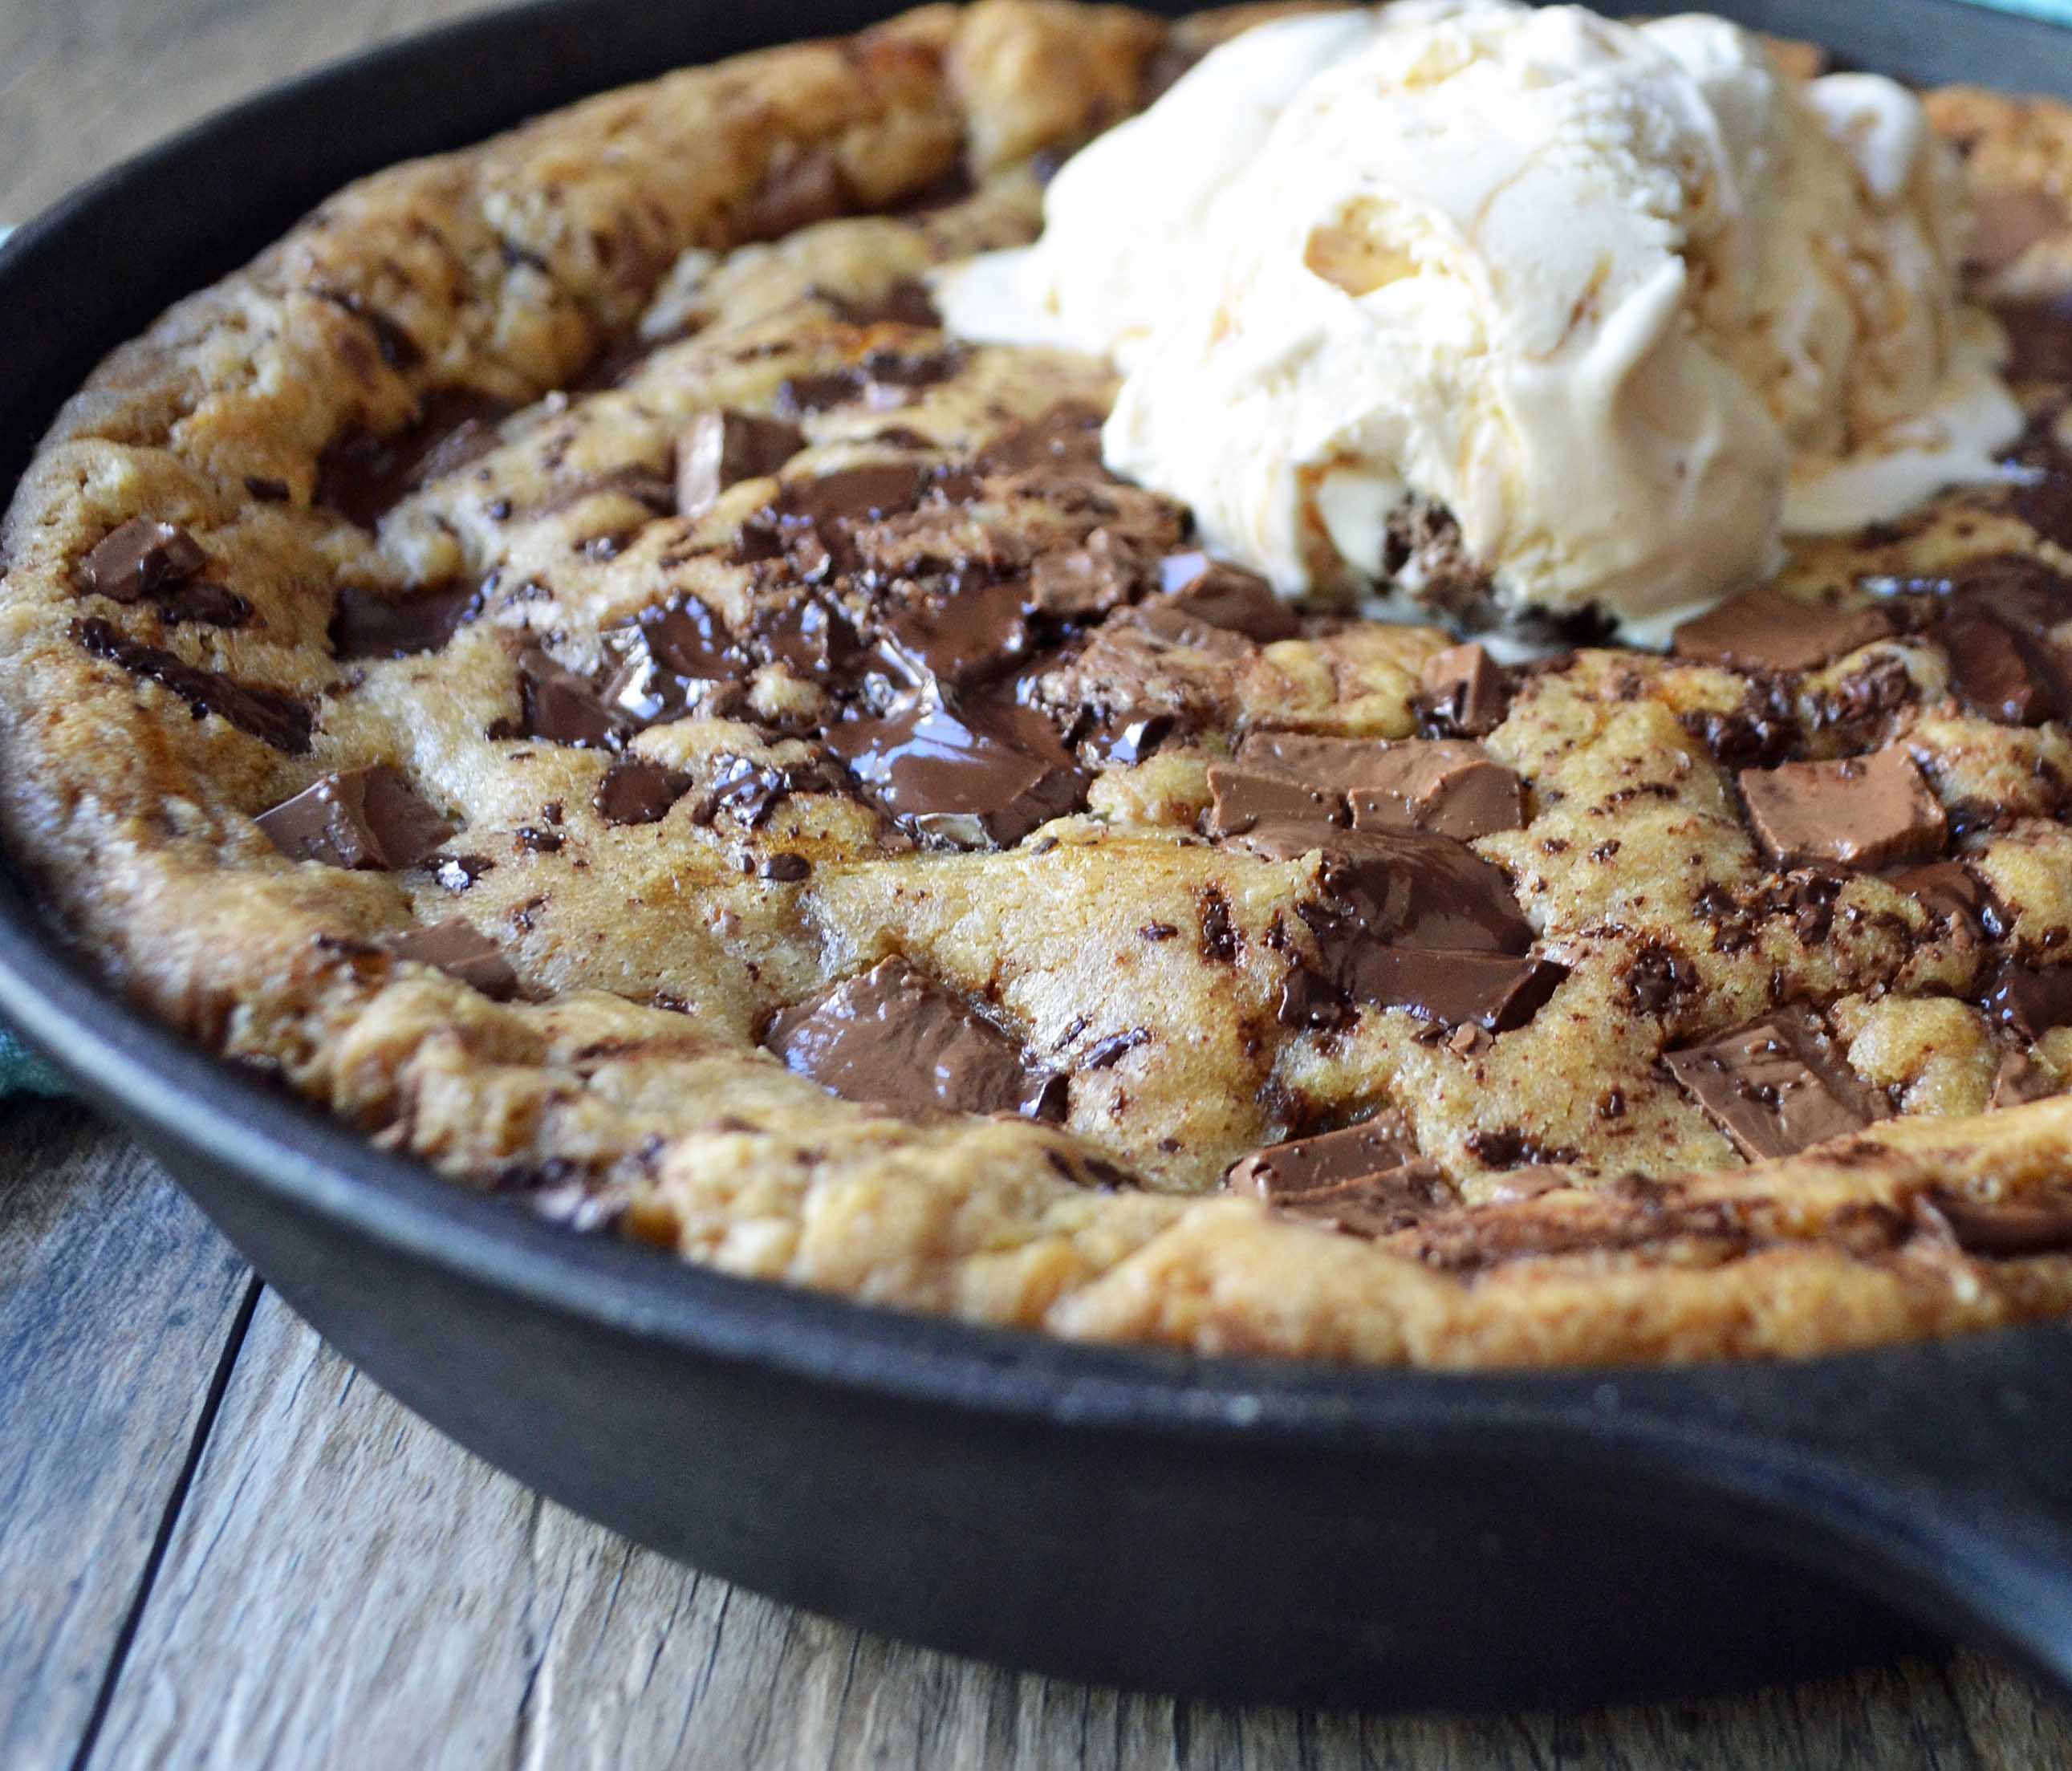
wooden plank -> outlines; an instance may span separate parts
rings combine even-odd
[[[1011,1674],[899,1645],[781,1608],[676,1568],[530,1494],[448,1444],[351,1370],[269,1293],[262,1301],[109,1709],[94,1765],[635,1765],[727,1771],[746,1766],[1141,1769],[1145,1767],[1590,1767],[2014,1768],[2065,1761],[2063,1725],[2022,1683],[1967,1658],[1954,1683],[1926,1663],[1741,1699],[1565,1718],[1360,1719],[1182,1705]]]
[[[0,1765],[62,1765],[86,1730],[207,1416],[213,1377],[233,1351],[249,1270],[153,1162],[72,1103],[16,1103],[0,1109]]]

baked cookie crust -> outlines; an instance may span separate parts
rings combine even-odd
[[[1980,197],[1980,288],[2009,306],[2031,427],[2007,487],[1949,495],[1896,527],[1799,550],[1779,584],[1798,651],[1716,623],[1664,657],[1584,644],[1507,672],[1434,631],[1272,610],[1189,551],[1184,510],[1101,474],[1088,444],[1112,385],[1100,362],[946,340],[920,281],[933,266],[1033,235],[1045,170],[1261,8],[1166,24],[1068,0],[980,0],[609,93],[480,146],[368,179],[109,359],[60,417],[7,514],[0,615],[0,807],[12,856],[114,985],[188,1034],[454,1178],[730,1272],[1063,1336],[1438,1367],[1805,1354],[1990,1326],[2072,1310],[2072,770],[2057,659],[2072,635],[2072,109],[1962,89],[1931,101]],[[1399,944],[1423,914],[1360,895],[1429,861],[1438,842],[1457,890],[1501,894],[1443,1001],[1355,958],[1383,917]],[[915,687],[1026,773],[968,800],[906,770],[892,700]],[[1295,739],[1415,746],[1416,779],[1336,782]],[[1351,834],[1295,841],[1244,796],[1322,791]],[[1832,777],[1885,791],[1852,851],[1830,842]],[[880,1044],[912,1060],[894,1100]]]

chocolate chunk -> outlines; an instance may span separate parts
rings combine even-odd
[[[384,365],[401,372],[417,366],[424,359],[424,351],[408,330],[391,316],[369,303],[356,292],[334,288],[317,287],[311,292],[352,315],[369,329]]]
[[[1703,980],[1695,964],[1675,948],[1653,940],[1640,947],[1622,979],[1622,994],[1626,1005],[1637,1015],[1665,1015],[1697,992]]]
[[[660,821],[692,786],[691,777],[645,759],[629,758],[614,764],[602,778],[593,799],[596,811],[607,823],[615,825],[649,824]]]
[[[1971,1199],[1949,1187],[1929,1189],[1915,1201],[1918,1214],[1947,1234],[1963,1251],[1992,1259],[2018,1258],[2072,1250],[2072,1199],[2061,1189],[2038,1189],[2033,1194],[1991,1202]]]
[[[1847,1065],[1816,1017],[1803,1011],[1782,1010],[1712,1041],[1664,1054],[1673,1077],[1746,1158],[1755,1161],[1791,1155],[1811,1145],[1856,1132],[1891,1113],[1882,1094],[1863,1083]]]
[[[773,512],[779,525],[804,525],[819,528],[834,524],[870,521],[913,508],[925,487],[921,471],[910,463],[886,462],[844,469],[787,483]]]
[[[1169,556],[1161,565],[1161,586],[1166,602],[1190,618],[1210,627],[1235,632],[1264,645],[1297,636],[1301,625],[1291,610],[1274,594],[1271,584],[1260,575],[1195,552]]]
[[[940,329],[944,322],[926,286],[914,278],[897,278],[876,296],[861,299],[827,288],[816,288],[812,293],[827,305],[840,323],[860,327],[898,324],[918,329]]]
[[[1092,532],[1082,546],[1040,554],[1030,569],[1030,594],[1035,605],[1048,614],[1066,618],[1086,619],[1128,602],[1141,594],[1152,572],[1153,556],[1144,544],[1105,527]]]
[[[1896,890],[1916,898],[1938,921],[1975,936],[1983,931],[1996,936],[2003,932],[1997,911],[1983,884],[1958,861],[1945,861],[1895,870],[1885,877]]]
[[[1507,710],[1509,692],[1504,674],[1481,644],[1471,643],[1447,648],[1426,659],[1420,669],[1424,707],[1428,722],[1442,735],[1484,737],[1502,723]]]
[[[2041,300],[2001,304],[1994,310],[2007,331],[2010,346],[2010,357],[2006,372],[2012,380],[2072,384],[2072,291]]]
[[[800,144],[779,141],[775,146],[771,162],[761,183],[735,218],[730,236],[735,244],[779,239],[803,228],[849,213],[857,206],[857,193],[832,148],[817,142]]]
[[[459,626],[475,618],[482,607],[480,588],[458,584],[393,597],[352,585],[339,588],[329,631],[334,655],[341,661],[401,658],[438,650],[449,642]]]
[[[434,966],[495,1001],[508,1001],[517,995],[520,980],[498,947],[463,918],[456,917],[388,940],[388,950],[397,958]]]
[[[2072,966],[2042,969],[2011,959],[2004,960],[1987,980],[1983,1001],[1987,1014],[2033,1042],[2048,1032],[2072,1022]]]
[[[759,877],[779,883],[798,883],[810,877],[812,868],[808,857],[793,853],[780,853],[764,858],[758,865],[756,870]]]
[[[1736,596],[1675,630],[1671,646],[1678,656],[1742,671],[1806,672],[1893,633],[1890,612],[1870,604],[1856,608],[1790,597],[1771,586],[1761,586]]]
[[[519,658],[518,672],[522,705],[522,730],[526,736],[580,747],[615,747],[623,738],[623,729],[588,679],[562,666],[539,647],[528,647]]]
[[[1101,478],[1101,430],[1107,415],[1102,409],[1085,401],[1067,401],[994,438],[976,457],[975,465],[982,475],[1010,475],[1043,468],[1087,472]]]
[[[206,557],[184,528],[139,516],[121,524],[93,548],[81,563],[80,577],[82,590],[126,604],[157,596],[195,577],[206,565]]]
[[[663,606],[643,610],[635,620],[605,631],[599,637],[610,669],[599,695],[602,705],[614,714],[643,724],[656,723],[681,716],[701,683],[738,681],[750,673],[753,662],[724,627],[715,611],[688,593]]]
[[[701,413],[680,433],[676,443],[676,506],[680,515],[692,517],[709,507],[726,490],[742,481],[774,474],[788,460],[807,446],[807,438],[796,425],[777,419],[758,417],[730,409]]]
[[[1213,836],[1227,836],[1248,832],[1261,824],[1314,824],[1325,829],[1350,824],[1344,794],[1335,787],[1314,786],[1290,774],[1248,769],[1239,765],[1215,764],[1207,772],[1213,800],[1207,828]]]
[[[974,1008],[896,955],[859,976],[830,986],[775,1017],[763,1042],[791,1070],[843,1099],[893,1114],[922,1116],[937,1111],[976,1113],[1009,1112],[1048,1119],[1063,1116],[1060,1079],[1030,1065],[1016,1043]]]
[[[962,365],[964,355],[960,347],[941,347],[924,352],[911,353],[888,349],[870,351],[854,364],[786,379],[778,388],[774,405],[781,418],[794,419],[842,406],[861,404],[874,411],[887,411],[909,402],[916,391],[950,380]]]
[[[212,713],[239,729],[289,754],[306,753],[315,724],[314,712],[305,701],[276,691],[249,686],[214,671],[190,664],[175,653],[126,639],[107,621],[91,617],[73,624],[72,636],[91,655],[115,664],[132,675],[154,680],[187,702],[196,720]]]
[[[1337,980],[1353,1001],[1396,1009],[1449,1028],[1473,1024],[1494,1033],[1511,1030],[1530,1022],[1569,974],[1566,967],[1544,958],[1462,951],[1439,951],[1363,943],[1346,950],[1337,968]]]
[[[1321,907],[1326,914],[1345,923],[1352,945],[1375,940],[1420,949],[1519,955],[1531,948],[1533,929],[1520,913],[1507,876],[1457,841],[1421,833],[1389,831],[1322,832],[1309,825],[1266,824],[1239,838],[1242,845],[1272,861],[1287,861],[1322,849],[1318,880]]]
[[[1770,770],[1744,770],[1737,778],[1758,840],[1773,861],[1785,867],[1823,861],[1868,871],[1905,861],[1923,861],[1942,853],[1948,834],[1947,818],[1906,748],[1894,745],[1867,756],[1828,762],[1790,763]]]
[[[282,853],[292,858],[350,869],[395,870],[416,865],[436,853],[454,833],[444,818],[424,800],[402,772],[388,765],[371,765],[326,775],[300,793],[257,816],[256,822]]]
[[[783,664],[792,675],[811,681],[828,681],[840,678],[857,662],[865,651],[856,630],[840,609],[808,595],[779,605],[757,604],[742,639],[751,651],[767,662]]]
[[[1235,1165],[1225,1178],[1228,1190],[1259,1197],[1276,1210],[1348,1234],[1371,1237],[1394,1234],[1459,1203],[1457,1191],[1437,1165],[1416,1157],[1397,1128],[1378,1121],[1268,1147]]]
[[[372,529],[391,508],[418,487],[466,466],[498,445],[498,428],[514,409],[507,403],[469,390],[444,390],[428,396],[415,422],[389,438],[356,432],[334,443],[319,459],[315,501],[362,528]]]
[[[242,626],[253,612],[249,600],[223,586],[206,581],[186,583],[161,593],[156,600],[162,618],[169,627],[192,623],[228,631]]]
[[[932,680],[953,688],[1000,672],[1027,655],[1035,646],[1028,589],[1011,581],[969,589],[904,605],[887,617],[883,649],[889,660],[911,686],[921,688]]]
[[[1478,746],[1456,741],[1406,741],[1378,748],[1364,768],[1368,780],[1351,786],[1348,796],[1355,829],[1417,830],[1465,841],[1498,832],[1521,828],[1524,824],[1523,787],[1518,775],[1488,757]]]
[[[2015,263],[2034,245],[2072,229],[2072,213],[2053,195],[2031,187],[1994,190],[1975,189],[1972,193],[1974,228],[1966,257],[1966,266],[1977,275],[1991,276]]]
[[[2032,725],[2056,716],[2060,709],[2053,684],[2032,662],[2012,633],[1999,622],[1977,609],[1958,608],[1934,623],[1929,635],[1942,646],[1948,660],[1952,684],[1963,701],[1979,716],[2005,725]]]
[[[1996,1074],[1989,1104],[1994,1111],[2054,1096],[2060,1089],[2056,1075],[2025,1052],[2016,1050],[2004,1054]]]
[[[1006,702],[974,701],[953,707],[924,696],[881,718],[860,718],[831,728],[826,740],[890,814],[915,832],[958,849],[1012,847],[1038,825],[1077,810],[1083,800],[1087,779],[1042,713]]]
[[[1749,681],[1740,706],[1724,713],[1712,709],[1692,710],[1679,716],[1679,723],[1726,769],[1770,768],[1791,758],[1805,738],[1794,700],[1786,687],[1771,679]]]

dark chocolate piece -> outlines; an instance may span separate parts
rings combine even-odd
[[[1459,1203],[1457,1191],[1436,1164],[1417,1157],[1402,1130],[1391,1122],[1375,1121],[1266,1148],[1234,1165],[1225,1178],[1227,1190],[1259,1198],[1279,1210],[1348,1234],[1371,1237],[1394,1234]]]
[[[1881,1093],[1866,1084],[1851,1070],[1816,1017],[1803,1010],[1785,1009],[1704,1044],[1667,1053],[1664,1060],[1676,1081],[1744,1156],[1753,1161],[1792,1155],[1814,1144],[1862,1130],[1870,1122],[1890,1116],[1891,1109]]]
[[[518,672],[522,706],[522,730],[526,736],[580,747],[615,747],[623,738],[624,730],[589,680],[558,664],[542,649],[530,647],[519,657]]]
[[[883,650],[894,668],[912,687],[923,688],[932,680],[952,689],[999,673],[1030,655],[1036,644],[1028,588],[1015,581],[1007,581],[908,603],[892,612],[886,619]]]
[[[396,958],[432,965],[495,1001],[508,1001],[517,995],[519,979],[497,945],[464,919],[456,917],[391,939],[385,945]]]
[[[1523,955],[1534,941],[1532,928],[1520,913],[1507,876],[1457,840],[1415,832],[1386,831],[1322,832],[1306,825],[1263,824],[1237,840],[1269,860],[1286,861],[1322,849],[1318,878],[1319,907],[1328,917],[1344,924],[1343,936],[1352,945],[1375,941],[1427,950]]]
[[[396,659],[438,650],[449,642],[458,628],[479,614],[483,598],[479,587],[456,584],[393,597],[353,585],[339,587],[329,631],[335,656],[343,662],[374,659]]]
[[[1400,1009],[1449,1028],[1472,1025],[1494,1033],[1513,1030],[1530,1022],[1569,974],[1567,968],[1547,958],[1461,951],[1443,951],[1364,943],[1346,951],[1337,970],[1338,980],[1352,1001]]]
[[[777,240],[804,228],[849,213],[857,206],[857,193],[831,146],[816,142],[797,144],[779,138],[775,156],[759,185],[737,216],[730,232],[734,244]]]
[[[436,855],[427,859],[440,886],[456,894],[471,889],[479,879],[495,869],[494,861],[481,854]]]
[[[750,830],[766,824],[779,803],[795,793],[841,793],[850,790],[837,764],[826,759],[780,766],[761,763],[738,755],[720,754],[712,758],[713,773],[707,791],[693,815],[693,822],[708,824],[723,809]]]
[[[1741,671],[1808,672],[1894,632],[1895,624],[1889,612],[1873,604],[1854,608],[1790,597],[1771,586],[1761,586],[1735,596],[1675,630],[1671,643],[1677,656]]]
[[[974,463],[982,475],[1007,475],[1045,469],[1087,471],[1101,478],[1101,429],[1107,415],[1100,408],[1083,401],[1067,401],[995,437],[979,454]]]
[[[659,822],[693,785],[689,776],[643,758],[628,758],[615,763],[601,779],[593,799],[596,811],[607,823],[615,825],[641,825]]]
[[[115,528],[88,553],[80,568],[80,588],[125,604],[154,597],[193,579],[206,565],[206,556],[184,528],[140,516]]]
[[[188,664],[175,653],[129,639],[104,619],[90,618],[73,624],[72,637],[89,655],[115,664],[132,675],[152,680],[187,702],[195,719],[212,713],[236,728],[286,754],[306,754],[316,721],[314,711],[306,702],[279,692],[245,685],[218,672]]]
[[[1821,862],[1868,870],[1910,861],[1925,861],[1941,853],[1949,836],[1947,817],[1905,747],[1893,745],[1866,756],[1825,762],[1788,763],[1771,770],[1744,770],[1737,778],[1757,839],[1773,862],[1787,867]]]
[[[779,526],[807,526],[822,530],[828,526],[870,521],[913,508],[925,487],[921,470],[911,463],[883,462],[842,469],[787,483],[771,512]]]
[[[2039,1189],[2033,1194],[1991,1202],[1971,1199],[1952,1189],[1938,1187],[1927,1190],[1915,1202],[1918,1214],[1947,1234],[1963,1252],[1992,1259],[2010,1259],[2072,1251],[2072,1199],[2062,1189]]]
[[[2010,630],[1978,609],[1958,607],[1935,623],[1929,631],[1930,636],[1942,647],[1948,660],[1952,685],[1965,704],[1982,717],[2008,725],[2031,725],[2054,716],[2059,711],[2050,681],[2032,662]]]
[[[1166,601],[1186,617],[1206,625],[1239,633],[1264,645],[1297,636],[1301,624],[1292,610],[1275,594],[1269,581],[1256,573],[1193,551],[1167,557],[1161,565],[1161,588]]]
[[[798,883],[809,877],[812,869],[811,862],[807,857],[794,853],[780,853],[764,857],[756,866],[758,877],[778,883]]]
[[[826,740],[890,814],[915,832],[958,849],[1012,847],[1040,824],[1079,809],[1088,779],[1042,713],[1010,703],[976,700],[952,707],[931,696],[921,696],[883,717],[855,719],[830,729]]]
[[[1420,669],[1421,684],[1429,720],[1443,735],[1484,737],[1501,724],[1507,711],[1509,692],[1503,672],[1480,644],[1470,643],[1447,648],[1426,659]]]
[[[453,837],[454,831],[442,816],[426,803],[401,771],[388,765],[371,765],[326,775],[298,794],[257,816],[256,821],[278,849],[291,858],[351,869],[397,870],[424,862]]]
[[[1092,532],[1081,547],[1047,552],[1037,558],[1030,569],[1030,596],[1035,605],[1047,614],[1068,619],[1085,620],[1129,602],[1141,592],[1151,569],[1151,556],[1144,545],[1104,527]]]
[[[845,1099],[894,1114],[921,1116],[938,1111],[976,1113],[1009,1112],[1047,1119],[1061,1117],[1063,1102],[1059,1079],[1030,1065],[1016,1043],[966,1002],[897,955],[861,974],[828,987],[776,1016],[763,1042],[791,1070]]]
[[[807,446],[807,437],[795,424],[725,409],[700,413],[679,436],[676,445],[676,506],[680,515],[693,517],[710,507],[726,490],[742,481],[775,474],[784,463]]]
[[[2072,1022],[2072,967],[2041,968],[2009,958],[2003,960],[1986,981],[1983,1001],[1987,1014],[2033,1042],[2048,1032]]]
[[[1996,934],[2002,932],[1989,895],[1978,878],[1958,861],[1943,861],[1896,870],[1885,876],[1893,887],[1918,899],[1933,916],[1955,930]]]
[[[615,714],[643,725],[672,719],[684,713],[701,683],[737,681],[749,675],[753,663],[709,606],[687,593],[664,606],[644,610],[635,620],[603,631],[599,640],[612,668],[599,694],[600,702]]]
[[[498,445],[498,427],[513,409],[508,403],[472,391],[458,389],[435,392],[425,400],[416,422],[386,438],[364,432],[351,434],[327,448],[319,463],[316,502],[362,528],[373,529],[388,511],[419,487],[458,470]]]

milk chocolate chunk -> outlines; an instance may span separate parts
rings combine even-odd
[[[807,446],[807,438],[795,424],[729,409],[699,413],[678,437],[676,446],[676,505],[680,516],[693,516],[709,508],[726,490],[742,481],[771,475]]]
[[[1425,660],[1420,674],[1429,722],[1443,732],[1468,737],[1484,737],[1503,721],[1510,697],[1503,671],[1480,644],[1469,643],[1445,649]]]
[[[304,701],[279,692],[249,686],[216,672],[190,664],[174,652],[126,639],[107,621],[91,617],[74,624],[71,636],[91,655],[115,664],[132,675],[151,680],[186,701],[195,719],[214,713],[239,729],[289,754],[307,753],[315,724],[314,711]]]
[[[1048,720],[1032,709],[1001,701],[974,701],[955,706],[923,696],[882,717],[855,719],[830,729],[826,742],[893,816],[916,833],[960,849],[1013,846],[1039,825],[1078,809],[1083,801],[1087,777],[1062,744]]]
[[[1257,1197],[1281,1211],[1354,1235],[1372,1237],[1392,1234],[1459,1203],[1457,1191],[1437,1165],[1418,1157],[1400,1128],[1388,1121],[1375,1121],[1266,1148],[1234,1165],[1225,1178],[1227,1190]]]
[[[2053,1073],[2025,1052],[2016,1050],[2006,1053],[1997,1069],[1989,1102],[1990,1107],[1996,1110],[2049,1098],[2059,1091],[2059,1083]]]
[[[498,428],[514,409],[507,403],[467,389],[436,392],[426,398],[415,423],[386,438],[364,432],[350,434],[329,447],[319,462],[316,502],[360,527],[372,529],[391,508],[418,487],[467,466],[498,444]]]
[[[402,772],[388,765],[372,765],[326,775],[301,793],[258,816],[257,823],[282,853],[295,860],[315,861],[347,869],[396,870],[418,865],[439,850],[454,835],[451,826],[419,795]]]
[[[764,1043],[790,1070],[841,1098],[889,1113],[919,1117],[936,1112],[1011,1113],[1049,1120],[1061,1116],[1064,1102],[1059,1078],[1029,1063],[1018,1044],[967,1003],[901,957],[894,955],[856,977],[833,984],[778,1015],[767,1030]]]
[[[1770,770],[1744,770],[1737,778],[1757,839],[1774,862],[1788,867],[1823,862],[1871,870],[1902,861],[1926,860],[1942,852],[1948,835],[1947,818],[1906,748],[1893,745],[1869,755],[1824,762],[1788,763]]]
[[[1959,607],[1936,622],[1928,631],[1947,657],[1952,684],[1965,704],[1982,717],[2007,725],[2032,725],[2056,715],[2060,711],[2054,686],[2008,628],[1979,610]]]
[[[999,673],[1027,655],[1035,645],[1028,586],[1009,581],[957,590],[948,594],[916,600],[891,612],[886,621],[884,651],[898,673],[917,688],[935,681],[952,688]]]
[[[1478,1026],[1492,1033],[1510,1031],[1529,1023],[1568,975],[1568,968],[1545,958],[1464,951],[1441,951],[1367,943],[1346,950],[1338,968],[1340,984],[1352,1001],[1401,1010],[1445,1027]]]
[[[1301,625],[1291,610],[1275,594],[1269,581],[1258,573],[1211,558],[1204,553],[1192,552],[1168,556],[1161,566],[1161,588],[1166,600],[1182,614],[1203,624],[1236,632],[1263,645],[1297,636]]]
[[[1100,433],[1107,416],[1100,408],[1084,401],[1065,401],[994,438],[981,451],[974,463],[983,475],[1006,475],[1038,469],[1085,470],[1100,475]]]
[[[909,463],[888,462],[865,465],[788,483],[772,511],[779,526],[823,528],[827,525],[870,521],[914,508],[925,485],[920,470]]]
[[[88,553],[80,566],[80,588],[125,604],[157,596],[195,577],[206,565],[206,557],[186,530],[179,526],[141,516],[125,523],[109,534]]]
[[[1149,576],[1155,556],[1141,544],[1104,527],[1092,532],[1083,546],[1040,554],[1030,569],[1030,597],[1036,606],[1047,614],[1069,619],[1083,619],[1104,614],[1139,594]]]
[[[1516,775],[1488,757],[1478,745],[1452,740],[1411,740],[1389,743],[1263,732],[1247,737],[1230,769],[1211,767],[1209,778],[1216,800],[1211,833],[1228,835],[1266,818],[1316,816],[1323,822],[1365,829],[1418,830],[1464,840],[1523,824],[1523,788]],[[1286,783],[1276,798],[1274,783]]]
[[[607,823],[619,826],[648,824],[660,821],[693,784],[690,776],[645,759],[631,758],[614,764],[602,778],[594,795],[594,808]]]
[[[1918,1215],[1945,1231],[1963,1251],[1990,1259],[2011,1259],[2072,1250],[2072,1198],[2060,1189],[2041,1189],[2033,1194],[1990,1202],[1971,1198],[1951,1188],[1929,1188],[1916,1202]]]
[[[432,965],[495,1001],[508,1001],[516,996],[520,980],[498,947],[463,918],[456,917],[391,939],[386,946],[397,958]]]
[[[1993,901],[1977,877],[1959,861],[1946,861],[1896,870],[1885,876],[1893,887],[1915,898],[1939,921],[1957,929],[1998,935],[2003,932]]]
[[[479,614],[482,600],[479,587],[457,584],[393,596],[354,586],[342,586],[338,593],[329,631],[335,656],[343,662],[374,659],[395,659],[437,651],[449,642],[459,627]]]
[[[1743,1155],[1753,1161],[1791,1155],[1809,1146],[1860,1130],[1873,1120],[1889,1117],[1891,1109],[1881,1093],[1863,1083],[1849,1067],[1816,1017],[1804,1011],[1786,1009],[1706,1043],[1666,1053],[1665,1062],[1676,1081]]]
[[[1271,860],[1287,861],[1321,849],[1317,927],[1328,918],[1343,925],[1342,935],[1353,944],[1375,939],[1400,947],[1463,952],[1523,954],[1531,947],[1534,931],[1520,913],[1507,876],[1457,841],[1417,832],[1376,831],[1321,833],[1309,824],[1263,824],[1239,839],[1242,845]]]
[[[1987,980],[1983,1001],[1987,1014],[2033,1042],[2048,1032],[2072,1022],[2072,967],[2041,968],[2012,959],[2004,959]]]
[[[1835,602],[1794,598],[1768,585],[1737,595],[1675,630],[1671,644],[1677,656],[1741,671],[1808,672],[1893,633],[1895,627],[1889,612],[1871,604],[1850,609]]]
[[[1238,765],[1211,765],[1207,775],[1213,799],[1207,826],[1209,834],[1223,836],[1242,834],[1265,824],[1313,824],[1321,828],[1317,840],[1325,840],[1322,831],[1350,824],[1344,794],[1334,787],[1318,786],[1276,771],[1253,770]]]
[[[522,729],[526,736],[580,747],[610,747],[618,744],[624,733],[590,680],[560,664],[543,650],[532,647],[520,655],[518,672],[523,711]]]

